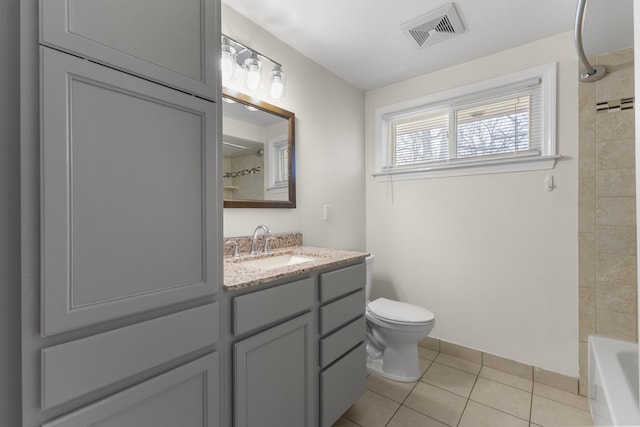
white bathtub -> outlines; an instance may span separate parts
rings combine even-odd
[[[595,426],[640,426],[638,359],[638,344],[594,336],[589,336],[589,392],[591,412]]]

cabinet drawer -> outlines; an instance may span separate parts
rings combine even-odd
[[[320,332],[322,336],[355,318],[363,314],[365,309],[365,291],[361,290],[353,294],[321,307],[320,319],[321,319]]]
[[[325,338],[321,340],[321,350],[320,355],[322,368],[326,367],[343,354],[356,345],[364,340],[366,332],[366,319],[362,316],[346,326],[342,328]]]
[[[308,278],[283,285],[233,298],[233,333],[237,335],[250,331],[256,328],[270,324],[310,309],[314,301],[313,278]]]
[[[329,368],[321,373],[321,425],[324,427],[329,427],[343,415],[353,403],[359,399],[366,389],[366,366],[365,362],[366,356],[364,343],[362,343]]]
[[[320,295],[321,303],[352,292],[365,287],[366,276],[365,263],[360,264],[329,272],[320,275]]]
[[[218,425],[218,397],[219,393],[218,374],[218,353],[213,353],[123,391],[44,424],[45,427],[119,426],[167,426],[198,427],[207,426],[214,427]]]

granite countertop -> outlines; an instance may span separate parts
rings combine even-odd
[[[281,279],[298,275],[329,267],[335,267],[345,263],[364,260],[369,254],[365,252],[360,252],[305,246],[294,246],[286,248],[275,249],[269,254],[263,254],[255,256],[246,255],[239,259],[232,257],[224,257],[224,291],[233,291]],[[263,270],[245,265],[243,262],[288,254],[304,257],[314,258],[314,260],[292,265]]]

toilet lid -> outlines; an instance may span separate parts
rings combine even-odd
[[[369,312],[379,318],[398,322],[419,324],[432,322],[435,317],[432,312],[422,307],[407,303],[391,300],[384,298],[379,298],[368,304]]]

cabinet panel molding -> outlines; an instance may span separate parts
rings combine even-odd
[[[218,401],[219,393],[218,370],[218,353],[213,353],[92,404],[46,423],[43,427],[86,427],[90,426],[109,427],[140,427],[144,426],[163,427],[215,427],[219,425],[219,414]]]
[[[41,43],[79,55],[210,99],[215,100],[219,92],[216,69],[220,42],[219,35],[216,31],[219,11],[217,1],[210,0],[40,0],[41,20]]]
[[[216,143],[216,104],[47,48],[41,48],[43,129],[41,145],[42,153],[42,335],[46,336],[155,308],[213,294],[219,289],[218,243],[208,226],[216,227],[218,222],[217,198],[219,191],[215,184],[219,170]]]
[[[140,373],[216,343],[219,337],[218,322],[218,303],[212,303],[148,321],[43,349],[41,353],[42,377],[42,409],[51,408],[93,391]]]

